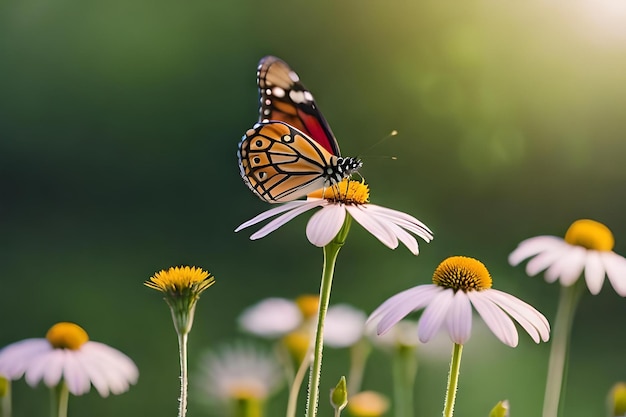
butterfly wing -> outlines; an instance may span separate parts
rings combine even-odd
[[[272,120],[281,121],[298,129],[306,134],[318,143],[332,155],[340,156],[340,151],[338,143],[328,124],[319,110],[312,95],[299,80],[299,76],[282,60],[273,56],[265,56],[259,63],[257,74],[257,80],[260,96],[260,111],[259,122]]]
[[[270,121],[258,123],[246,132],[239,145],[238,154],[241,177],[250,189],[262,200],[272,203],[291,201],[339,181],[360,167],[361,163],[358,159],[338,157],[332,154],[303,132],[283,122]]]

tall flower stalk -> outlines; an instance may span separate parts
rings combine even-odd
[[[147,286],[164,293],[164,298],[170,308],[174,325],[178,338],[181,375],[180,376],[181,385],[178,417],[186,416],[188,397],[188,383],[187,346],[188,336],[193,324],[194,315],[197,301],[201,293],[215,283],[215,279],[209,273],[199,268],[186,266],[184,267],[172,267],[167,270],[161,270],[144,283]]]

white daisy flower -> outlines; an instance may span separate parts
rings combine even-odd
[[[275,393],[282,385],[284,381],[284,372],[274,356],[270,353],[249,343],[236,343],[231,345],[227,345],[215,352],[210,352],[203,355],[200,361],[200,372],[197,376],[196,381],[197,385],[211,403],[220,403],[224,405],[233,405],[233,401],[248,400],[254,403],[261,403]]]
[[[517,321],[536,343],[549,340],[550,327],[546,318],[530,305],[509,294],[491,288],[492,282],[489,272],[481,262],[472,258],[457,256],[445,259],[436,269],[433,276],[433,284],[418,286],[404,291],[388,299],[370,315],[368,322],[378,321],[377,332],[382,335],[411,312],[424,309],[418,323],[418,335],[420,342],[427,343],[444,326],[452,341],[457,344],[464,344],[470,338],[472,326],[472,306],[499,340],[508,346],[515,347],[518,343],[518,334],[513,320]]]
[[[324,345],[336,348],[344,348],[352,346],[360,340],[364,336],[365,324],[367,316],[364,312],[353,307],[347,304],[338,304],[329,307],[324,324]]]
[[[27,383],[34,388],[41,380],[49,388],[56,387],[63,381],[71,394],[78,396],[89,392],[92,384],[102,398],[110,394],[120,394],[128,390],[131,384],[136,384],[138,377],[138,370],[133,361],[121,352],[102,343],[90,341],[86,332],[75,323],[61,322],[54,325],[48,332],[45,338],[26,339],[7,346],[0,352],[0,373],[9,379],[16,380],[24,375]]]
[[[419,253],[418,242],[411,234],[412,233],[429,243],[433,238],[432,233],[426,225],[408,214],[369,203],[369,187],[363,183],[346,179],[330,188],[313,193],[305,200],[292,201],[271,209],[242,224],[235,230],[236,232],[278,215],[281,215],[250,236],[252,240],[263,238],[297,216],[315,208],[322,207],[319,211],[312,216],[307,225],[306,234],[309,241],[316,246],[323,247],[330,243],[337,235],[343,225],[348,214],[385,245],[392,249],[396,248],[401,241],[415,256]]]
[[[298,297],[294,301],[282,298],[274,297],[265,299],[252,306],[249,307],[242,312],[238,320],[240,328],[248,333],[265,338],[272,339],[281,337],[305,325],[307,321],[316,316],[318,308],[319,300],[319,296],[306,294]]]
[[[612,251],[614,244],[614,237],[610,230],[604,225],[593,220],[583,219],[574,222],[567,231],[564,238],[553,236],[538,236],[522,241],[518,246],[509,256],[509,263],[514,266],[531,257],[526,266],[526,273],[530,276],[534,276],[546,269],[545,280],[550,283],[558,280],[562,286],[568,287],[574,284],[584,272],[585,280],[589,290],[594,296],[600,292],[606,275],[617,293],[622,297],[626,297],[626,259]]]

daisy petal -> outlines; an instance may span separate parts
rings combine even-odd
[[[539,254],[529,261],[526,266],[526,271],[529,276],[534,276],[547,268],[563,255],[571,246],[563,242],[555,242],[557,245]],[[554,280],[550,281],[546,276],[546,282],[554,282]]]
[[[245,222],[236,228],[235,233],[243,229],[251,226],[282,213],[299,207],[308,203],[309,203],[309,200],[295,200],[273,208],[264,212]]]
[[[619,255],[613,252],[601,252],[600,255],[608,276],[610,282],[616,292],[622,297],[626,297],[626,259]]]
[[[454,296],[454,291],[450,289],[445,289],[435,296],[425,309],[419,320],[418,327],[418,335],[421,342],[424,343],[428,342],[440,329],[447,315]]]
[[[579,246],[569,246],[562,254],[547,270],[545,274],[545,278],[547,282],[555,282],[558,278],[562,286],[571,286],[579,277],[583,273],[587,250]]]
[[[523,240],[518,246],[509,256],[508,260],[511,265],[515,266],[526,259],[545,251],[553,249],[557,244],[563,243],[563,239],[558,238],[554,236],[540,236]]]
[[[435,295],[443,289],[433,284],[429,284],[416,287],[403,291],[388,299],[371,314],[366,323],[374,322],[380,318],[377,327],[377,331],[378,335],[386,333],[390,328],[407,315],[413,311],[420,309],[429,304]]]
[[[316,200],[314,201],[305,201],[304,204],[300,204],[294,208],[270,222],[262,228],[249,237],[252,240],[256,240],[264,237],[299,215],[318,206],[324,205],[326,200]]]
[[[467,293],[472,304],[483,320],[498,339],[509,346],[514,348],[518,343],[518,334],[515,325],[509,316],[505,313],[489,298],[484,295],[487,291],[491,291],[490,288],[479,292],[475,291],[471,291]]]
[[[414,217],[406,213],[373,204],[369,204],[368,207],[380,217],[381,216],[385,217],[394,223],[414,233],[422,238],[427,242],[433,239],[432,231],[423,223]]]
[[[31,361],[32,358],[46,353],[53,349],[48,340],[41,339],[26,339],[9,345],[2,349],[0,357],[0,374],[10,379],[17,379],[21,378],[27,368],[27,364]]]
[[[485,295],[520,324],[531,337],[536,344],[541,340],[545,341],[549,340],[550,326],[548,320],[538,311],[535,308],[521,300],[507,293],[492,289]]]
[[[331,204],[324,207],[312,216],[308,223],[306,229],[306,234],[309,241],[316,246],[320,247],[324,247],[336,237],[344,222],[346,214],[344,206],[340,205]]]
[[[450,308],[447,314],[446,324],[451,339],[454,343],[461,344],[465,344],[471,335],[472,321],[472,310],[470,301],[464,291],[457,291],[453,298]]]
[[[412,254],[417,255],[419,254],[419,248],[417,240],[410,234],[399,226],[392,222],[382,218],[378,220],[385,225],[406,247],[410,250]]]
[[[587,253],[587,257],[585,265],[585,280],[588,288],[591,294],[597,295],[600,291],[604,282],[605,272],[601,258],[600,253],[594,250],[589,250]]]
[[[382,225],[372,214],[368,212],[369,206],[358,206],[346,205],[345,208],[353,218],[380,241],[389,248],[394,249],[398,246],[398,240],[395,235]]]

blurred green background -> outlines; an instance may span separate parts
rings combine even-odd
[[[372,188],[372,202],[411,213],[431,227],[436,237],[416,259],[404,247],[392,252],[358,227],[354,227],[337,265],[332,302],[348,302],[368,312],[397,291],[426,282],[441,259],[454,254],[478,257],[490,269],[496,286],[529,302],[553,319],[558,288],[508,266],[506,256],[524,238],[542,234],[562,235],[572,221],[589,217],[609,225],[616,237],[616,252],[626,254],[625,198],[626,172],[626,7],[620,0],[596,0],[503,2],[494,0],[436,1],[198,1],[129,0],[83,1],[4,0],[0,5],[0,213],[1,345],[44,334],[56,321],[73,321],[84,327],[93,339],[110,344],[131,356],[141,369],[139,384],[123,395],[101,400],[95,392],[70,400],[70,416],[175,415],[179,390],[177,348],[169,311],[159,294],[143,286],[143,281],[162,268],[186,263],[210,270],[218,281],[201,298],[189,346],[192,372],[203,349],[240,336],[235,319],[243,308],[267,296],[293,297],[318,290],[322,253],[304,238],[305,215],[259,242],[248,241],[249,232],[233,233],[236,226],[269,207],[249,192],[239,177],[235,153],[239,139],[257,118],[256,64],[263,55],[274,54],[290,63],[313,93],[347,155],[367,154],[362,172]],[[522,335],[519,348],[510,349],[488,334],[470,340],[462,366],[457,414],[483,417],[498,400],[509,398],[516,416],[536,416],[540,413],[549,347]],[[626,304],[607,284],[599,295],[583,297],[575,323],[565,414],[571,417],[603,415],[605,394],[615,381],[626,379],[624,319]],[[423,360],[418,374],[416,408],[418,417],[441,413],[448,363]],[[15,417],[46,415],[48,402],[46,389],[30,390],[22,380],[14,385]],[[386,356],[377,353],[368,368],[364,387],[388,392],[390,369]],[[345,352],[327,351],[321,393],[348,371]],[[190,415],[211,415],[191,398]],[[369,148],[394,128],[401,134],[373,148]],[[272,404],[273,415],[282,415],[284,395]],[[324,402],[321,415],[331,414]]]

